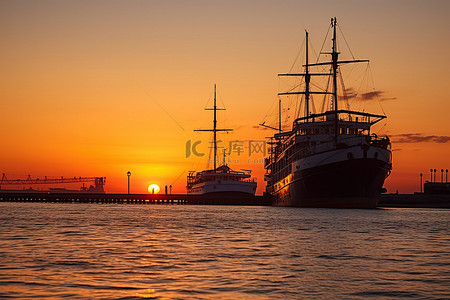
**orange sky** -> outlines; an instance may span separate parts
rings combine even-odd
[[[145,193],[150,183],[174,185],[174,192],[184,193],[187,170],[203,170],[205,162],[185,155],[185,141],[202,139],[204,147],[209,139],[208,133],[193,133],[193,129],[210,127],[211,112],[202,111],[211,96],[213,84],[217,82],[220,98],[229,110],[219,115],[220,126],[235,128],[224,140],[261,140],[271,132],[255,129],[276,101],[280,85],[277,74],[289,71],[303,40],[304,29],[308,29],[314,49],[319,50],[331,18],[336,16],[355,56],[370,59],[375,88],[391,99],[381,103],[388,117],[380,132],[392,135],[394,171],[385,184],[389,191],[407,193],[419,190],[419,173],[423,172],[428,180],[430,168],[450,168],[449,82],[450,62],[449,18],[450,1],[313,1],[149,1],[109,1],[0,1],[0,106],[2,123],[1,172],[6,172],[9,178],[55,176],[107,176],[107,192],[126,192],[126,171],[132,171],[132,192]],[[258,163],[247,164],[247,157],[231,167],[251,169],[259,181],[258,194],[263,192],[263,165]]]

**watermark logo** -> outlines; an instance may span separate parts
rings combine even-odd
[[[217,140],[217,147],[222,149],[227,148],[226,153],[228,157],[229,162],[238,163],[241,161],[238,159],[230,160],[232,156],[242,158],[247,154],[249,158],[256,155],[265,157],[267,154],[267,144],[265,140],[235,140],[229,141],[227,147],[222,146],[223,140]],[[198,157],[202,157],[206,154],[200,150],[202,141],[200,140],[187,140],[185,146],[185,158],[190,158],[191,156]],[[258,162],[260,161],[258,158]]]
[[[264,156],[268,155],[267,154],[267,145],[266,141],[262,140],[249,140],[248,142],[249,156],[252,156],[253,153],[260,153]]]
[[[243,153],[245,152],[244,143],[244,141],[236,140],[232,140],[234,141],[230,141],[229,144],[230,154],[234,153],[238,155],[239,156]]]
[[[199,157],[202,157],[206,154],[197,150],[197,147],[200,143],[201,145],[201,140],[194,141],[193,144],[191,140],[188,140],[186,143],[186,148],[185,146],[186,151],[185,153],[185,157],[188,158],[192,155]]]

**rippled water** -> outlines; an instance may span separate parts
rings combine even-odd
[[[225,206],[116,205],[83,204],[0,203],[0,298],[13,298],[128,299],[143,298],[166,299],[287,299],[310,298],[450,298],[450,234],[449,230],[450,210],[412,209],[347,210]]]

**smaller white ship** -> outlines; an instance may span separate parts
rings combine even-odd
[[[187,177],[187,194],[192,194],[201,195],[205,194],[212,195],[216,194],[225,195],[223,194],[231,195],[236,194],[255,195],[257,184],[256,179],[251,177],[251,170],[234,171],[226,164],[225,153],[223,162],[221,166],[217,167],[217,132],[222,131],[232,131],[232,129],[217,129],[217,110],[224,110],[217,108],[216,99],[216,85],[214,85],[214,103],[213,108],[207,108],[204,110],[213,110],[214,114],[213,125],[213,129],[208,129],[194,130],[197,131],[208,131],[213,132],[214,168],[209,170],[205,170],[200,172],[191,171]]]

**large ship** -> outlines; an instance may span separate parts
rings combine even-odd
[[[296,117],[290,131],[281,132],[281,125],[278,133],[271,137],[269,156],[265,159],[266,179],[267,183],[266,192],[272,196],[274,205],[281,206],[346,208],[373,208],[377,206],[379,196],[383,189],[383,185],[392,168],[391,144],[388,137],[379,137],[371,132],[371,126],[386,118],[387,116],[352,110],[347,106],[345,110],[338,108],[338,77],[341,78],[341,65],[369,61],[356,59],[340,60],[337,47],[336,34],[337,20],[333,17],[330,27],[332,31],[332,50],[324,54],[332,56],[330,61],[309,63],[308,51],[308,31],[306,35],[305,62],[303,66],[303,72],[283,74],[278,76],[297,76],[302,79],[301,90],[278,93],[279,96],[288,95],[302,95],[304,102],[304,115]],[[330,109],[317,113],[310,113],[311,99],[314,94],[322,94],[331,98]],[[327,77],[328,83],[325,88],[319,88],[312,79]],[[330,68],[323,71],[325,66]]]
[[[224,151],[224,156],[223,163],[217,167],[218,160],[217,149],[218,151],[217,140],[217,133],[223,131],[232,131],[232,129],[221,129],[217,128],[217,110],[225,110],[223,109],[217,108],[216,95],[216,85],[214,85],[214,101],[213,108],[207,108],[204,110],[213,110],[214,116],[212,129],[200,129],[194,131],[206,131],[213,132],[213,169],[205,170],[200,172],[190,171],[187,178],[187,193],[201,195],[205,194],[212,195],[216,194],[217,195],[255,195],[257,184],[256,179],[251,177],[251,170],[236,171],[232,170],[227,164],[225,156],[227,151]]]

